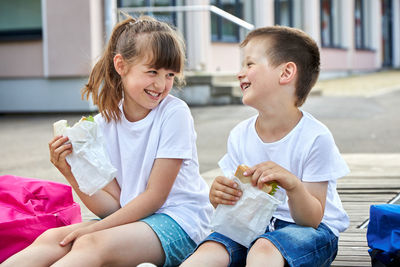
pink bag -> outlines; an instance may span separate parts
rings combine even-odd
[[[64,184],[37,179],[20,177],[9,175],[0,176],[0,263],[6,259],[29,245],[42,233],[47,229],[77,223],[82,221],[80,208],[79,204],[73,201],[72,190],[70,186]]]

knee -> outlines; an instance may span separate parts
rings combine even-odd
[[[272,241],[271,243],[268,239],[263,238],[259,238],[254,244],[251,248],[251,251],[258,254],[265,254],[270,255],[276,252],[277,250],[277,248],[273,245]]]
[[[96,249],[100,249],[98,248],[99,244],[99,241],[96,235],[92,233],[88,234],[86,234],[82,236],[81,236],[75,240],[73,245],[73,249],[85,250]]]
[[[64,238],[62,229],[58,228],[51,228],[42,233],[39,237],[38,236],[34,242],[35,243],[58,243],[62,240],[63,236]]]

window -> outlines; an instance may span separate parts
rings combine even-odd
[[[229,42],[239,42],[239,26],[215,14],[211,14],[211,25],[212,41]],[[243,19],[243,5],[242,0],[210,0],[210,4],[216,6],[221,9],[239,18]]]
[[[175,6],[176,4],[176,0],[118,0],[117,5],[122,8],[127,7],[149,7],[156,6],[154,7],[163,6]],[[158,20],[169,23],[169,24],[177,26],[176,25],[176,13],[174,12],[156,12],[158,13],[147,12],[146,15],[152,16]]]
[[[274,16],[275,24],[285,26],[293,27],[293,1],[291,0],[275,0],[274,7]]]
[[[302,17],[303,19],[303,4],[304,6],[303,0],[274,0],[274,23],[278,25],[293,27],[301,29],[303,28]]]
[[[12,41],[17,40],[33,40],[42,38],[42,27],[41,4],[41,0],[0,0],[0,40]]]
[[[340,10],[341,5],[339,0],[321,0],[321,43],[323,47],[332,47],[337,48],[341,47],[341,37]]]
[[[370,26],[369,27],[370,19],[370,7],[369,2],[368,2],[361,0],[355,0],[355,11],[354,16],[355,22],[354,20],[355,28],[355,48],[358,49],[371,49],[372,46],[371,41],[370,30],[369,32]]]

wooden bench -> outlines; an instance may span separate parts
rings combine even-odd
[[[360,229],[360,226],[368,220],[369,216],[369,211],[370,205],[387,203],[394,199],[400,192],[400,176],[353,176],[349,176],[338,180],[338,191],[344,207],[350,218],[350,226],[345,232],[341,234],[339,241],[339,249],[338,254],[332,266],[340,266],[342,267],[355,266],[359,267],[364,266],[371,266],[370,257],[368,253],[368,246],[366,236],[367,228]]]

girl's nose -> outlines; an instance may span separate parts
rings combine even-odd
[[[164,78],[162,77],[157,78],[154,82],[154,85],[155,89],[159,90],[163,90],[165,88],[166,82]]]

